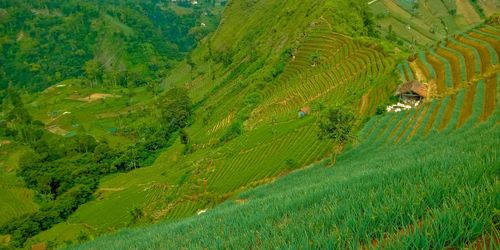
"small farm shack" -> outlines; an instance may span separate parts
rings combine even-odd
[[[407,102],[418,101],[428,96],[428,90],[426,85],[416,80],[412,80],[412,81],[407,82],[400,85],[398,87],[395,94],[397,96],[399,96],[402,101]]]
[[[309,114],[310,112],[310,107],[306,106],[302,108],[301,108],[298,113],[298,117],[301,118],[302,118]]]

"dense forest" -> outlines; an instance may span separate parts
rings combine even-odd
[[[91,80],[91,84],[107,83],[125,86],[137,86],[160,79],[195,46],[197,42],[217,26],[219,15],[214,11],[215,1],[202,1],[191,7],[191,2],[180,1],[175,4],[169,4],[159,0],[101,1],[97,0],[85,1],[74,1],[56,0],[52,1],[2,0],[0,6],[0,90],[5,89],[10,85],[38,91],[65,79],[85,76]],[[176,11],[176,7],[186,12]]]

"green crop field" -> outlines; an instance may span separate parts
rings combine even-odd
[[[7,247],[60,249],[285,249],[499,249],[498,191],[500,92],[500,29],[495,7],[490,1],[424,0],[251,1],[247,0],[158,3],[150,0],[138,3],[106,3],[103,11],[71,1],[33,10],[37,26],[52,21],[51,40],[63,39],[56,24],[83,10],[89,14],[93,40],[92,51],[68,77],[31,64],[24,66],[31,76],[42,69],[45,84],[58,82],[42,91],[36,92],[20,83],[0,85],[0,144],[0,159],[0,249]],[[43,60],[28,53],[31,36],[40,39],[44,33],[14,34],[18,28],[7,16],[23,17],[15,8],[30,8],[33,3],[0,2],[0,27],[9,27],[9,36],[0,34],[0,47],[8,65],[0,68],[0,74],[16,79],[24,76],[3,70],[22,66],[21,60]],[[387,107],[405,100],[394,95],[400,84],[414,80],[421,82],[428,91],[412,108],[393,110]],[[348,128],[331,127],[344,125],[341,116],[353,116]],[[345,141],[331,131],[344,128]],[[10,46],[23,46],[18,55]]]
[[[283,82],[264,94],[266,100],[250,120],[251,132],[232,141],[210,157],[202,148],[187,158],[181,156],[182,146],[178,144],[163,154],[152,167],[110,177],[102,182],[98,199],[80,208],[68,221],[34,239],[42,241],[53,238],[55,232],[79,226],[81,232],[102,233],[127,224],[129,210],[142,203],[149,203],[144,211],[157,211],[151,218],[164,218],[170,221],[146,230],[148,237],[134,231],[138,236],[126,242],[132,232],[126,231],[115,236],[98,240],[88,246],[93,248],[108,244],[115,240],[122,241],[133,248],[172,246],[202,247],[219,245],[229,247],[236,242],[251,242],[258,237],[267,237],[262,246],[299,246],[307,242],[323,246],[363,246],[367,244],[386,244],[395,248],[403,246],[463,246],[467,244],[496,244],[495,242],[476,240],[480,237],[495,237],[496,233],[491,217],[483,217],[483,212],[469,208],[477,214],[469,220],[448,225],[449,234],[438,234],[434,228],[449,222],[450,218],[460,216],[461,212],[449,206],[462,207],[460,195],[469,195],[477,199],[492,199],[491,173],[486,175],[488,179],[476,183],[478,190],[489,185],[489,194],[468,190],[455,196],[426,193],[422,198],[418,192],[413,195],[422,207],[420,214],[395,212],[412,206],[388,208],[389,201],[375,204],[381,212],[366,213],[381,216],[374,219],[381,228],[373,229],[367,225],[371,220],[358,219],[348,224],[331,218],[355,218],[341,211],[357,211],[346,208],[340,209],[333,215],[327,214],[329,201],[312,203],[311,208],[296,209],[314,200],[314,193],[339,193],[344,182],[365,186],[356,176],[336,175],[350,170],[385,175],[415,171],[414,157],[406,156],[418,153],[426,156],[417,163],[425,169],[406,183],[406,188],[401,188],[399,193],[408,193],[413,185],[436,188],[431,192],[445,192],[435,187],[445,180],[438,175],[459,166],[462,172],[450,178],[450,190],[458,187],[479,174],[490,173],[498,158],[490,155],[492,164],[475,162],[476,154],[452,160],[466,164],[458,166],[442,162],[443,168],[436,168],[429,162],[437,162],[439,154],[454,154],[465,151],[480,142],[480,130],[488,131],[494,136],[498,113],[494,113],[498,97],[498,68],[493,58],[498,57],[494,48],[499,45],[494,40],[476,36],[479,41],[471,42],[467,35],[457,37],[451,43],[443,43],[434,51],[422,52],[418,60],[426,60],[410,66],[406,61],[398,67],[405,77],[415,78],[414,67],[429,67],[424,75],[432,80],[430,76],[435,75],[442,86],[437,99],[423,104],[414,110],[372,118],[360,132],[359,143],[343,153],[335,167],[325,169],[322,163],[310,170],[301,171],[267,186],[239,195],[222,205],[214,208],[208,197],[218,197],[223,200],[235,191],[267,182],[266,178],[278,175],[287,169],[286,161],[291,159],[299,165],[306,165],[322,158],[331,145],[318,143],[310,126],[313,117],[297,120],[292,112],[314,95],[313,91],[328,87],[328,81],[322,83],[322,77],[313,77],[304,83],[292,79],[300,78],[300,67],[310,70],[314,76],[321,70],[308,64],[302,51],[311,51],[310,47],[329,36],[318,25],[281,77]],[[323,227],[333,229],[299,237],[297,231],[291,230],[278,234],[272,233],[281,228],[280,224],[263,222],[284,219],[270,211],[286,211],[287,216],[288,226],[298,227],[313,207],[332,221],[317,219]],[[342,37],[335,39],[335,33],[330,41],[347,41],[346,46],[332,44],[330,48],[341,48],[331,57],[356,56],[352,49],[360,46]],[[271,215],[267,220],[259,219],[262,213],[249,212],[272,199],[283,199],[278,207],[274,202],[263,208]],[[315,181],[305,180],[298,186],[290,187],[294,175],[317,179],[327,178],[321,185],[308,185]],[[246,236],[237,232],[255,222],[266,230]],[[385,194],[397,183],[388,179],[387,184],[373,192],[372,198]],[[204,232],[228,231],[214,240],[210,233],[186,232],[191,227],[202,228]],[[277,109],[270,105],[287,96],[291,101],[294,96],[300,101],[288,102]],[[206,215],[197,216],[178,222],[169,219],[184,218],[202,209],[209,209]],[[162,163],[169,158],[182,167],[165,169]],[[294,201],[288,198],[296,188],[305,197]],[[454,140],[470,140],[453,149],[445,149]],[[389,221],[390,213],[412,215],[395,221]],[[432,151],[426,146],[430,144],[442,144],[443,152]],[[175,200],[159,210],[157,199]],[[370,156],[388,164],[377,163],[380,167],[370,167]],[[190,244],[177,238],[190,233],[190,239],[197,238]],[[351,73],[358,67],[340,66],[339,73],[347,70]],[[336,77],[341,84],[342,75],[334,72],[326,77]],[[393,157],[406,160],[401,164],[390,163]],[[331,240],[337,235],[351,235],[344,240]],[[493,139],[483,146],[494,148],[496,143]],[[481,71],[476,71],[474,59],[480,61]],[[212,228],[210,220],[218,220],[218,229]],[[204,135],[197,140],[210,140],[210,135]],[[380,67],[368,70],[374,76]],[[325,39],[317,50],[328,46]],[[106,216],[94,217],[105,211],[109,211]],[[184,194],[183,199],[175,198],[179,192]],[[457,197],[446,201],[439,197]],[[388,221],[383,225],[378,222],[384,218]],[[465,58],[473,58],[472,62],[465,63]],[[248,222],[239,217],[248,215]],[[165,233],[171,236],[166,239],[161,237]],[[320,62],[319,67],[331,67]],[[259,193],[258,199],[254,197],[253,192]],[[222,125],[230,123],[231,116]],[[187,165],[202,166],[193,169]],[[333,194],[329,199],[338,200]],[[360,206],[353,203],[344,206]],[[118,210],[114,204],[122,204]],[[451,235],[458,236],[451,241]],[[494,37],[498,33],[488,33]],[[277,190],[272,192],[259,190]],[[263,119],[270,116],[274,119]]]
[[[394,33],[406,43],[410,44],[414,43],[420,46],[431,45],[434,41],[439,40],[451,34],[459,33],[481,23],[481,19],[469,1],[454,1],[450,0],[440,1],[434,1],[426,0],[422,1],[400,0],[395,1],[387,0],[380,0],[373,3],[370,7],[377,19],[378,24],[382,33],[390,39],[390,33]],[[492,15],[491,11],[488,15]]]
[[[21,146],[12,144],[6,145],[1,145],[1,140],[0,143],[0,201],[0,223],[4,223],[13,218],[17,217],[36,211],[38,207],[33,199],[34,193],[33,191],[25,187],[21,179],[15,175],[15,170],[17,169],[19,156],[25,149]]]
[[[191,99],[202,107],[195,111],[196,121],[185,130],[189,134],[192,154],[185,154],[185,146],[178,141],[159,156],[152,166],[125,173],[108,176],[101,181],[94,200],[83,205],[63,223],[31,239],[30,243],[55,241],[60,243],[83,234],[98,235],[130,225],[132,219],[129,212],[136,208],[141,209],[145,215],[137,224],[147,223],[161,219],[174,220],[195,214],[198,210],[210,208],[242,191],[268,182],[297,168],[311,164],[330,155],[333,145],[329,140],[318,140],[316,122],[323,105],[357,106],[361,97],[371,93],[379,93],[378,97],[367,99],[363,115],[370,115],[380,103],[385,102],[389,95],[384,89],[389,84],[394,84],[392,70],[395,58],[369,40],[352,38],[341,34],[345,26],[336,26],[327,18],[311,13],[308,21],[302,20],[306,33],[304,37],[289,38],[289,44],[282,46],[281,51],[290,46],[291,55],[281,73],[273,80],[265,79],[257,70],[263,71],[264,61],[242,58],[243,62],[224,68],[217,64],[206,67],[197,65],[192,71],[187,65],[180,64],[178,74],[165,79],[165,87],[182,84],[187,79],[192,79],[187,85]],[[95,135],[100,135],[112,126],[118,127],[116,117],[98,119],[101,115],[126,109],[137,110],[148,105],[147,96],[137,92],[138,102],[125,107],[120,98],[108,98],[101,102],[80,103],[63,98],[73,91],[74,86],[67,90],[61,87],[57,105],[52,106],[62,111],[70,110],[78,120],[88,119],[81,124],[92,124],[87,130]],[[284,37],[289,37],[302,27],[279,21],[278,27],[267,27],[260,23],[247,24],[259,27],[254,29],[277,29]],[[220,145],[220,140],[238,123],[242,116],[248,117],[241,129],[245,131],[239,136]],[[259,100],[252,108],[252,112],[242,114],[242,107],[255,98],[254,90],[247,86],[259,82],[267,85],[262,91],[257,90]],[[202,46],[193,53],[193,60],[205,60],[202,55],[209,52]],[[301,119],[297,117],[297,111],[305,106],[311,106],[311,114]],[[128,138],[106,134],[104,138],[124,144]],[[232,31],[221,26],[215,39],[221,39]],[[115,90],[95,89],[93,93],[107,93],[124,96]],[[279,12],[278,3],[260,3]],[[43,103],[56,98],[42,92]],[[73,237],[58,238],[59,233],[64,231]],[[36,113],[44,115],[50,107],[45,107]],[[297,8],[296,16],[303,15],[304,8]],[[238,16],[227,16],[237,22]],[[314,55],[318,55],[318,62],[311,59]],[[255,15],[265,15],[260,9]],[[216,74],[215,82],[209,74]],[[266,63],[271,70],[276,66]],[[62,119],[59,126],[66,128]],[[236,37],[227,37],[226,43]],[[80,95],[88,97],[88,92]]]
[[[340,156],[336,165],[332,167],[325,161],[289,175],[273,183],[248,191],[201,215],[177,222],[159,224],[152,227],[125,230],[113,235],[103,237],[70,249],[100,249],[188,248],[192,249],[219,248],[377,248],[382,246],[391,249],[426,248],[467,248],[494,249],[498,247],[498,229],[495,224],[494,210],[499,207],[495,185],[500,160],[495,150],[500,146],[497,139],[500,135],[498,128],[499,108],[483,123],[478,118],[485,112],[484,97],[488,90],[483,80],[478,85],[459,91],[456,111],[452,120],[456,120],[461,108],[470,104],[463,101],[463,92],[475,88],[471,115],[462,127],[454,121],[447,122],[443,131],[432,129],[428,135],[417,133],[412,139],[405,135],[395,146],[386,135],[398,121],[422,127],[432,121],[427,118],[415,122],[414,116],[421,115],[418,110],[409,114],[390,114],[372,118],[360,132],[361,142]],[[430,112],[439,106],[435,100],[424,108]],[[454,155],[448,159],[442,155]]]

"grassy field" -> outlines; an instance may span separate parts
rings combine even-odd
[[[481,23],[481,18],[468,0],[462,1],[463,0],[428,1],[430,0],[419,1],[397,0],[398,1],[386,0],[382,0],[371,4],[370,8],[377,17],[377,22],[383,34],[387,35],[390,30],[393,32],[407,44],[411,44],[414,42],[418,45],[424,47],[433,44],[435,40],[439,40],[449,35],[459,33]]]
[[[413,248],[464,248],[497,249],[499,232],[495,224],[495,211],[498,207],[496,184],[500,162],[498,151],[499,144],[497,139],[500,135],[497,122],[500,114],[498,109],[483,123],[479,118],[486,112],[493,112],[484,105],[485,93],[490,91],[481,80],[477,85],[460,90],[452,118],[442,129],[432,128],[423,135],[427,123],[435,123],[430,118],[433,110],[439,107],[439,101],[435,101],[414,111],[378,116],[369,121],[360,133],[361,142],[342,154],[332,168],[327,160],[309,168],[293,173],[272,183],[246,192],[203,214],[177,222],[163,223],[149,227],[125,230],[70,249],[101,249],[187,248],[191,249],[224,248],[372,248],[404,249]],[[403,135],[396,143],[390,143],[397,134],[391,135],[397,122],[412,125],[398,132]],[[456,122],[469,104],[472,112],[461,126]],[[468,91],[475,91],[474,98],[471,102],[462,100]],[[414,137],[408,137],[413,126],[417,131]],[[435,120],[444,120],[440,111]],[[500,93],[496,91],[497,99]],[[446,106],[449,102],[440,104]]]
[[[131,121],[127,116],[134,113],[143,112],[146,106],[151,105],[151,101],[153,94],[144,88],[137,88],[130,90],[123,88],[112,88],[96,87],[90,88],[86,86],[79,80],[67,80],[36,95],[29,96],[27,102],[27,107],[33,118],[42,121],[46,126],[47,130],[64,136],[72,132],[74,133],[85,132],[94,136],[99,140],[107,140],[111,145],[116,147],[125,146],[131,143],[134,138],[127,137],[122,130],[131,127],[132,124],[141,122],[141,120]]]
[[[30,239],[28,245],[43,242],[56,245],[87,240],[122,228],[140,226],[161,221],[158,225],[148,228],[131,229],[89,243],[81,248],[103,248],[111,245],[117,248],[235,248],[306,247],[365,248],[381,246],[397,249],[412,247],[423,248],[463,247],[478,242],[497,244],[490,238],[498,236],[493,224],[494,176],[498,158],[496,150],[498,133],[495,109],[498,105],[498,27],[482,26],[470,32],[458,34],[469,26],[462,15],[452,16],[448,11],[456,6],[454,1],[423,1],[415,11],[410,1],[384,1],[371,5],[383,30],[390,26],[397,35],[408,42],[416,39],[418,45],[430,45],[450,34],[457,34],[427,50],[418,50],[417,60],[395,63],[408,54],[381,47],[367,38],[361,38],[354,24],[364,23],[362,19],[353,19],[346,23],[336,22],[342,15],[331,10],[344,10],[353,4],[348,1],[324,2],[318,7],[314,2],[290,1],[285,4],[281,1],[231,2],[220,26],[211,39],[204,39],[192,55],[192,65],[183,62],[163,82],[163,89],[179,86],[186,87],[195,105],[195,119],[186,130],[190,144],[184,145],[178,140],[158,157],[152,166],[108,176],[101,180],[93,200],[81,206],[66,221]],[[107,140],[115,147],[123,147],[138,139],[121,132],[148,121],[141,118],[155,98],[146,88],[123,89],[89,88],[75,80],[50,89],[29,100],[27,106],[36,119],[44,121],[56,133],[63,134],[84,130],[101,140]],[[334,144],[329,141],[318,140],[316,123],[319,115],[327,106],[339,105],[357,109],[361,121],[373,115],[378,106],[387,103],[398,83],[416,78],[428,84],[431,90],[431,98],[414,110],[373,117],[360,132],[359,142],[342,154],[334,167],[326,168]],[[305,118],[297,118],[297,111],[310,106],[311,111]],[[127,29],[109,19],[110,28]],[[273,23],[261,22],[275,12]],[[141,211],[140,218],[133,219],[132,211]],[[308,165],[313,166],[306,170],[294,171]],[[481,133],[487,134],[486,140],[481,142]],[[205,210],[209,212],[198,216],[192,215]]]
[[[0,146],[0,223],[4,223],[14,218],[36,211],[38,207],[36,203],[33,200],[34,192],[24,186],[22,180],[17,177],[15,172],[18,166],[18,162],[19,156],[24,150],[22,146],[12,144]]]
[[[138,224],[164,219],[165,228],[157,229],[176,235],[184,226],[189,227],[194,223],[208,232],[214,231],[204,219],[193,218],[176,221],[209,208],[208,214],[225,214],[226,208],[232,211],[237,207],[245,207],[249,196],[237,194],[248,189],[271,181],[297,167],[312,163],[325,157],[333,145],[316,140],[316,131],[311,126],[315,120],[314,115],[301,119],[296,118],[293,110],[307,100],[307,95],[315,97],[314,90],[328,87],[328,81],[322,83],[315,70],[305,59],[304,51],[323,49],[316,41],[330,36],[315,31],[298,51],[295,61],[287,66],[281,78],[283,82],[262,95],[266,97],[260,112],[253,115],[248,123],[251,130],[221,147],[214,149],[210,143],[217,129],[229,125],[232,116],[224,117],[220,123],[195,124],[188,130],[197,148],[193,154],[183,155],[183,146],[178,142],[160,156],[152,167],[135,170],[129,173],[110,176],[102,181],[95,200],[81,207],[68,221],[34,238],[32,242],[55,240],[61,232],[69,232],[61,239],[72,240],[79,235],[98,235],[131,225],[130,210],[140,208],[145,215]],[[371,173],[381,171],[382,175],[415,170],[413,155],[418,152],[426,156],[419,164],[430,172],[413,178],[401,193],[406,193],[412,185],[433,186],[437,195],[439,184],[445,180],[437,177],[436,182],[429,181],[424,184],[419,181],[441,173],[442,169],[432,167],[432,162],[446,165],[450,169],[460,167],[473,177],[481,172],[473,172],[475,166],[489,173],[491,165],[474,163],[476,155],[462,155],[447,165],[438,156],[444,154],[454,154],[468,150],[469,144],[454,148],[445,148],[454,140],[470,140],[474,144],[479,142],[480,128],[495,134],[495,120],[498,114],[493,115],[498,99],[498,67],[495,61],[497,43],[491,39],[476,41],[468,38],[477,33],[473,31],[441,44],[433,50],[422,51],[416,62],[403,62],[400,67],[405,78],[424,77],[431,84],[442,84],[433,99],[408,112],[392,113],[371,119],[360,133],[359,144],[346,151],[330,175],[338,169],[357,169]],[[442,239],[450,236],[432,231],[435,226],[432,213],[421,213],[431,210],[444,216],[458,216],[459,212],[447,209],[448,203],[438,199],[434,205],[424,204],[420,214],[412,214],[402,221],[387,222],[381,229],[356,232],[351,228],[368,228],[361,219],[340,231],[328,229],[323,236],[348,235],[356,240],[323,241],[327,238],[309,239],[322,245],[333,244],[338,247],[353,243],[363,246],[370,242],[378,243],[388,241],[395,247],[428,244],[435,246],[462,246],[470,243],[483,234],[492,235],[490,221],[482,221],[481,227],[472,232],[465,230],[470,224],[460,225],[466,235],[455,241]],[[329,60],[341,59],[345,56],[376,59],[376,56],[360,52],[364,49],[354,41],[334,34],[329,37],[340,45],[331,44],[329,48],[340,48]],[[382,162],[390,162],[395,156],[407,159],[402,164],[388,163],[388,168],[369,170],[371,162],[364,156],[377,158]],[[192,239],[200,239],[201,245],[189,245],[180,239],[179,246],[191,247],[214,246],[220,243],[209,241],[210,237],[193,233]],[[293,97],[295,93],[301,93],[299,103],[289,102],[280,109],[273,109],[271,104],[281,101],[283,97]],[[339,185],[333,180],[342,180],[357,183],[356,175],[350,176],[342,175],[324,183],[323,188]],[[352,60],[353,66],[342,67],[325,77],[345,77],[342,72],[354,73],[356,61]],[[139,248],[150,246],[156,240],[146,237],[143,246],[140,240],[131,245]],[[455,189],[465,184],[466,177],[457,175],[453,181]],[[294,201],[287,214],[293,216],[296,207],[312,200]],[[294,79],[300,79],[301,70],[314,77],[302,83]],[[175,236],[153,246],[160,247],[178,240]],[[221,246],[231,247],[234,242],[221,236]],[[267,115],[258,116],[263,112],[275,112],[274,119],[266,120]],[[358,81],[349,81],[353,90],[367,79]],[[231,202],[211,210],[217,203],[230,198]],[[293,188],[309,189],[308,180]],[[438,144],[441,151],[432,151],[426,146]],[[453,165],[454,162],[468,162],[467,168]],[[284,197],[273,192],[266,200]],[[447,193],[438,197],[453,197],[457,203],[460,198]],[[237,240],[251,241],[240,235],[232,233]],[[496,142],[491,140],[485,150],[491,150]],[[275,225],[258,224],[272,231]],[[258,214],[253,216],[247,223],[256,223]],[[277,236],[267,231],[266,235],[277,241]],[[495,155],[484,153],[493,160],[498,161]],[[279,183],[293,177],[287,176],[275,182]],[[395,181],[387,180],[388,186],[397,185]],[[402,203],[411,206],[413,198]],[[486,26],[478,29],[492,31],[491,27]],[[379,189],[380,194],[387,193],[389,189]],[[208,128],[214,128],[211,133],[202,133]],[[420,231],[411,228],[416,222]],[[317,171],[328,172],[318,165]],[[339,212],[338,217],[351,218]],[[378,71],[367,69],[373,76]],[[323,211],[323,202],[316,209]],[[299,219],[306,215],[297,212]],[[247,212],[233,212],[239,216]],[[239,220],[231,215],[228,220]],[[490,32],[490,36],[496,37],[496,32]],[[479,216],[485,213],[475,209]],[[328,63],[318,66],[329,68]],[[323,41],[323,45],[326,49],[329,44]],[[274,209],[272,202],[267,209]],[[399,232],[408,231],[403,237]],[[297,236],[293,231],[288,237]],[[434,195],[424,196],[432,200]],[[324,227],[336,228],[332,224]],[[441,138],[455,138],[448,141]],[[276,242],[280,246],[286,242]],[[467,195],[484,195],[475,193]]]
[[[282,73],[273,80],[268,79],[269,72],[275,68],[275,58],[268,58],[269,52],[265,52],[261,59],[249,58],[235,52],[236,63],[226,66],[205,61],[208,52],[205,45],[201,45],[193,55],[195,69],[183,64],[179,65],[177,73],[164,81],[165,88],[185,84],[193,101],[198,106],[193,124],[186,129],[190,142],[190,153],[186,153],[186,146],[178,142],[161,154],[152,166],[127,173],[109,176],[102,180],[94,200],[80,207],[67,221],[33,238],[30,243],[54,241],[60,243],[70,239],[75,240],[81,233],[92,236],[114,231],[133,224],[130,212],[134,209],[140,209],[144,216],[134,224],[144,224],[163,220],[174,220],[192,215],[200,210],[210,208],[245,190],[271,181],[298,168],[311,164],[328,156],[333,146],[331,142],[318,140],[316,123],[320,110],[319,103],[326,105],[343,105],[355,108],[363,96],[367,96],[362,116],[367,116],[374,112],[377,105],[388,98],[387,85],[395,85],[392,70],[394,62],[393,56],[376,47],[373,42],[348,37],[336,31],[347,31],[348,27],[332,25],[328,16],[320,18],[315,8],[304,8],[298,0],[290,6],[295,16],[303,18],[309,10],[310,16],[294,25],[285,21],[289,19],[278,2],[259,2],[254,15],[268,16],[267,10],[284,12],[273,28],[258,22],[248,23],[248,30],[277,30],[277,40],[288,41],[276,48],[274,44],[266,44],[278,58],[281,51],[291,48],[292,53]],[[73,91],[61,89],[59,110],[65,105],[78,117],[96,125],[85,129],[97,135],[111,126],[118,126],[116,117],[97,119],[103,114],[126,108],[119,97],[91,103],[65,100],[65,93]],[[227,17],[232,28],[222,25],[214,37],[212,50],[217,51],[220,44],[232,42],[239,43],[249,43],[245,34],[231,34],[234,27],[239,25],[241,17],[229,13]],[[241,135],[226,142],[220,140],[243,116],[249,117],[241,126],[243,131]],[[137,92],[138,102],[130,104],[130,109],[148,104],[146,95]],[[302,120],[297,117],[297,111],[304,106],[312,106],[312,112]],[[256,112],[242,113],[249,100],[256,96],[260,99],[251,110]],[[118,92],[95,89],[95,92],[125,96]],[[319,60],[314,66],[310,57],[319,53]],[[248,12],[238,1],[231,8],[241,8]],[[266,38],[260,42],[268,42],[264,32],[255,36]],[[48,111],[40,109],[37,113],[42,117]],[[366,93],[380,93],[374,98]],[[77,105],[84,105],[80,115]],[[117,135],[113,135],[118,142],[123,139]],[[301,35],[300,30],[306,30],[305,36]],[[91,108],[95,111],[83,113]],[[59,126],[66,128],[61,122]]]

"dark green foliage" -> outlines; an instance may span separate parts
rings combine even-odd
[[[376,115],[381,115],[385,113],[386,111],[386,105],[380,104],[382,105],[378,105],[376,108]]]
[[[184,89],[173,89],[160,96],[157,107],[160,112],[160,120],[152,119],[150,123],[140,127],[135,131],[135,135],[142,139],[124,149],[113,149],[104,141],[99,142],[93,137],[82,132],[70,137],[64,137],[47,132],[44,128],[44,124],[38,121],[34,121],[26,110],[18,93],[10,88],[5,112],[7,119],[0,122],[0,136],[5,136],[24,144],[31,149],[21,155],[19,159],[19,168],[16,172],[24,181],[27,187],[35,190],[41,207],[39,211],[26,217],[14,219],[5,224],[0,226],[0,234],[11,234],[13,246],[22,247],[25,241],[41,231],[47,230],[55,224],[63,221],[81,205],[90,200],[101,178],[106,175],[119,171],[123,172],[152,164],[159,152],[173,143],[177,131],[185,127],[189,122],[192,111],[191,102]],[[181,140],[188,143],[189,139],[186,133],[181,133]],[[134,216],[134,222],[138,219],[137,210]]]
[[[213,61],[217,63],[221,63],[225,66],[229,66],[232,62],[233,58],[233,53],[231,50],[227,49],[223,51],[214,52],[216,53],[214,54],[213,55]]]
[[[187,145],[189,142],[189,136],[185,130],[183,128],[180,132],[180,138],[181,144]]]
[[[481,18],[485,18],[486,16],[483,9],[482,8],[479,4],[477,0],[471,0],[471,2],[476,11],[478,12],[481,17]]]
[[[257,89],[249,93],[245,98],[244,102],[244,106],[239,111],[236,116],[236,117],[224,134],[219,139],[221,143],[225,143],[238,136],[243,133],[243,126],[244,122],[248,119],[250,114],[255,107],[260,103],[261,97]]]
[[[319,137],[322,139],[331,139],[340,144],[344,144],[350,141],[354,135],[353,135],[356,118],[354,114],[345,108],[336,107],[330,109],[325,113],[322,116],[318,124],[319,130],[320,128]]]
[[[319,64],[321,60],[322,57],[320,52],[319,51],[315,51],[315,52],[311,54],[310,58],[310,62],[312,66],[315,66]]]
[[[157,103],[157,107],[160,112],[160,119],[162,127],[166,129],[167,133],[183,128],[188,125],[189,119],[192,113],[192,104],[190,99],[185,89],[177,88],[173,88],[164,94],[160,96]]]
[[[273,78],[277,78],[284,70],[286,65],[292,56],[292,50],[293,49],[289,48],[282,52],[279,60],[277,64],[274,68],[272,72],[272,76]]]
[[[93,190],[86,186],[82,185],[79,185],[74,187],[53,202],[50,203],[43,207],[37,212],[24,218],[19,219],[15,219],[3,225],[0,229],[0,233],[5,234],[12,234],[12,240],[11,244],[16,247],[23,247],[24,243],[29,237],[33,236],[41,231],[49,229],[53,225],[65,220],[71,213],[77,209],[79,205],[84,203],[92,198],[92,192]]]
[[[129,212],[131,219],[130,224],[136,224],[144,215],[144,214],[140,208],[135,207],[130,211]]]
[[[298,164],[294,159],[287,159],[285,163],[288,169],[291,170],[296,169]]]
[[[233,121],[229,127],[223,135],[221,136],[220,141],[223,142],[227,142],[233,139],[242,134],[243,130],[243,122],[239,120],[235,120],[237,121]]]
[[[208,34],[215,26],[219,19],[213,10],[213,4],[201,3],[188,15],[178,15],[172,9],[156,0],[104,1],[95,0],[81,1],[44,0],[40,1],[16,0],[5,0],[0,2],[0,8],[7,13],[0,21],[0,83],[0,90],[7,88],[8,84],[34,90],[41,90],[64,79],[86,76],[92,85],[103,82],[115,85],[134,86],[145,84],[149,80],[153,80],[165,76],[175,62],[182,60],[185,54],[193,49],[198,41]],[[205,27],[199,27],[202,19],[210,24]]]

